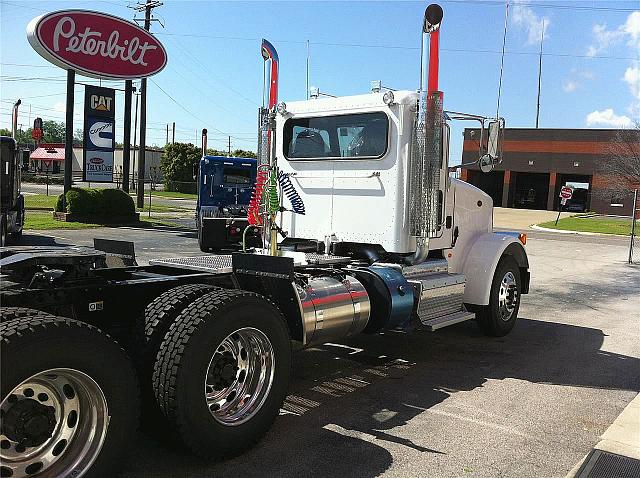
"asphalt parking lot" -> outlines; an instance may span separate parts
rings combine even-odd
[[[295,354],[290,393],[283,412],[267,436],[253,449],[236,458],[220,463],[206,463],[141,432],[122,476],[133,478],[150,477],[270,476],[403,477],[563,477],[591,448],[609,425],[640,390],[640,267],[625,264],[627,239],[614,237],[580,236],[535,232],[529,234],[528,250],[532,274],[531,294],[523,297],[519,321],[511,334],[500,339],[483,337],[473,323],[464,323],[432,333],[422,332],[361,336],[344,343],[313,348]],[[198,253],[194,233],[103,228],[99,230],[55,231],[52,236],[26,234],[27,241],[91,244],[93,236],[134,240],[141,263],[153,257]]]

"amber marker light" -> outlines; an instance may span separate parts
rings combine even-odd
[[[526,233],[520,233],[518,237],[518,238],[523,245],[526,245],[527,240],[527,236]]]

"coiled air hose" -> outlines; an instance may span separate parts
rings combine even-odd
[[[278,184],[275,172],[273,169],[270,174],[269,182],[268,195],[268,205],[269,213],[273,215],[277,214],[280,209],[280,204],[278,196]]]
[[[284,193],[291,203],[293,213],[304,215],[305,213],[305,207],[302,199],[299,194],[296,190],[292,183],[289,175],[280,170],[277,177],[279,183]]]
[[[261,226],[263,222],[260,212],[260,207],[265,187],[269,180],[269,165],[259,165],[256,177],[256,182],[248,208],[247,217],[249,224],[256,226]]]

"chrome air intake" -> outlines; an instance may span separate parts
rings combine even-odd
[[[443,99],[442,92],[434,91],[420,96],[418,111],[409,167],[410,181],[409,199],[410,203],[410,234],[419,238],[428,238],[436,234],[438,226],[438,192],[440,188],[440,172],[442,161]]]
[[[368,322],[370,314],[370,303],[368,294],[363,285],[352,276],[346,275],[341,278],[333,276],[324,276],[309,278],[305,284],[297,284],[295,288],[303,320],[303,342],[305,346],[340,340],[363,331]]]

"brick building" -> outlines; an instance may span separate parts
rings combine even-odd
[[[616,197],[606,194],[605,185],[617,178],[605,176],[601,169],[602,162],[607,160],[614,149],[630,151],[628,147],[620,149],[620,143],[616,141],[618,131],[609,129],[546,129],[512,128],[505,131],[503,148],[505,160],[490,173],[482,173],[476,164],[462,166],[460,178],[482,189],[491,196],[496,206],[535,209],[557,210],[560,204],[559,191],[565,185],[573,186],[576,210],[584,203],[584,209],[606,214],[621,215],[632,215],[633,193]],[[463,164],[473,162],[478,157],[478,129],[464,129]],[[637,155],[640,151],[640,139],[631,146]]]

